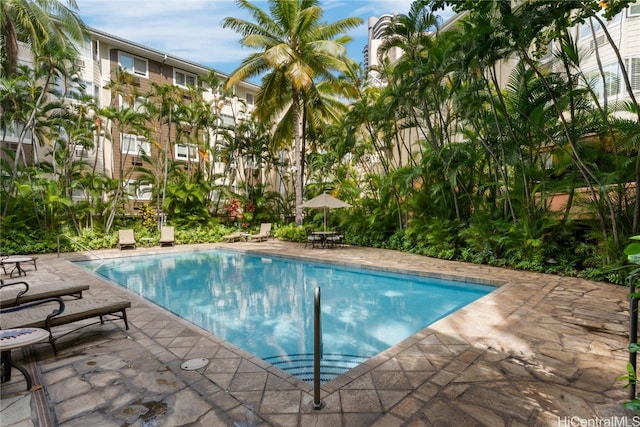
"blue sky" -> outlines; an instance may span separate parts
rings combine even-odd
[[[89,27],[165,52],[174,56],[208,66],[227,74],[231,73],[251,51],[239,45],[240,36],[234,31],[222,28],[223,19],[230,16],[239,18],[250,19],[244,9],[240,9],[233,0],[77,0],[80,17]],[[362,50],[367,41],[367,21],[370,16],[378,17],[384,14],[407,13],[413,0],[319,0],[325,12],[323,18],[329,22],[348,17],[360,17],[363,21],[362,25],[348,34],[354,39],[348,46],[348,56],[359,62],[363,61]],[[267,1],[253,1],[259,7],[268,11]]]

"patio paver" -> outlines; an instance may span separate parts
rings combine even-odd
[[[14,352],[14,360],[29,365],[39,386],[27,393],[20,373],[1,387],[1,425],[66,426],[151,426],[354,426],[505,425],[558,426],[571,420],[600,425],[626,419],[631,426],[633,414],[620,406],[629,393],[617,379],[626,372],[628,333],[627,288],[583,280],[446,261],[392,251],[354,247],[314,249],[273,239],[265,242],[243,242],[212,245],[188,245],[165,248],[139,248],[134,251],[105,250],[96,252],[103,258],[224,248],[393,270],[410,270],[418,273],[501,285],[498,289],[322,386],[323,410],[313,410],[313,387],[137,296],[70,263],[91,254],[39,255],[38,271],[27,268],[27,281],[34,286],[60,280],[90,284],[89,295],[126,294],[133,302],[128,311],[130,330],[125,331],[121,322],[91,326],[58,341],[58,356],[44,343],[22,353]],[[184,371],[180,365],[190,358],[206,358],[210,363],[197,371]]]

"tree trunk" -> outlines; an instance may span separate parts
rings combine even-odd
[[[294,124],[293,133],[294,131],[294,156],[296,180],[295,181],[295,223],[298,227],[302,225],[302,210],[301,206],[303,202],[304,186],[303,177],[302,162],[301,164],[302,155],[300,131],[300,110],[299,93],[293,88],[292,97],[292,113]]]

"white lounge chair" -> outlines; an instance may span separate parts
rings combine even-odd
[[[121,250],[125,248],[129,248],[136,249],[136,243],[133,230],[131,229],[125,229],[123,230],[119,230],[119,241],[118,245]]]
[[[163,226],[162,228],[161,226],[160,246],[174,246],[175,244],[175,231],[173,226]]]
[[[270,236],[272,225],[271,223],[262,223],[260,229],[258,233],[253,235],[250,235],[249,238],[252,241],[263,241],[267,240]]]
[[[222,239],[230,243],[236,242],[247,238],[248,234],[240,231],[236,231],[236,232],[231,233],[222,237]]]

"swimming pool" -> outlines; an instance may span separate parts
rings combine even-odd
[[[324,263],[309,262],[288,258],[261,256],[227,250],[212,250],[154,256],[139,256],[112,260],[79,262],[82,266],[110,280],[270,363],[306,381],[312,379],[313,341],[313,308],[315,287],[321,287],[323,345],[322,380],[327,381],[408,337],[432,323],[494,290],[491,286],[437,279],[405,274],[395,274],[363,268],[350,268]]]

